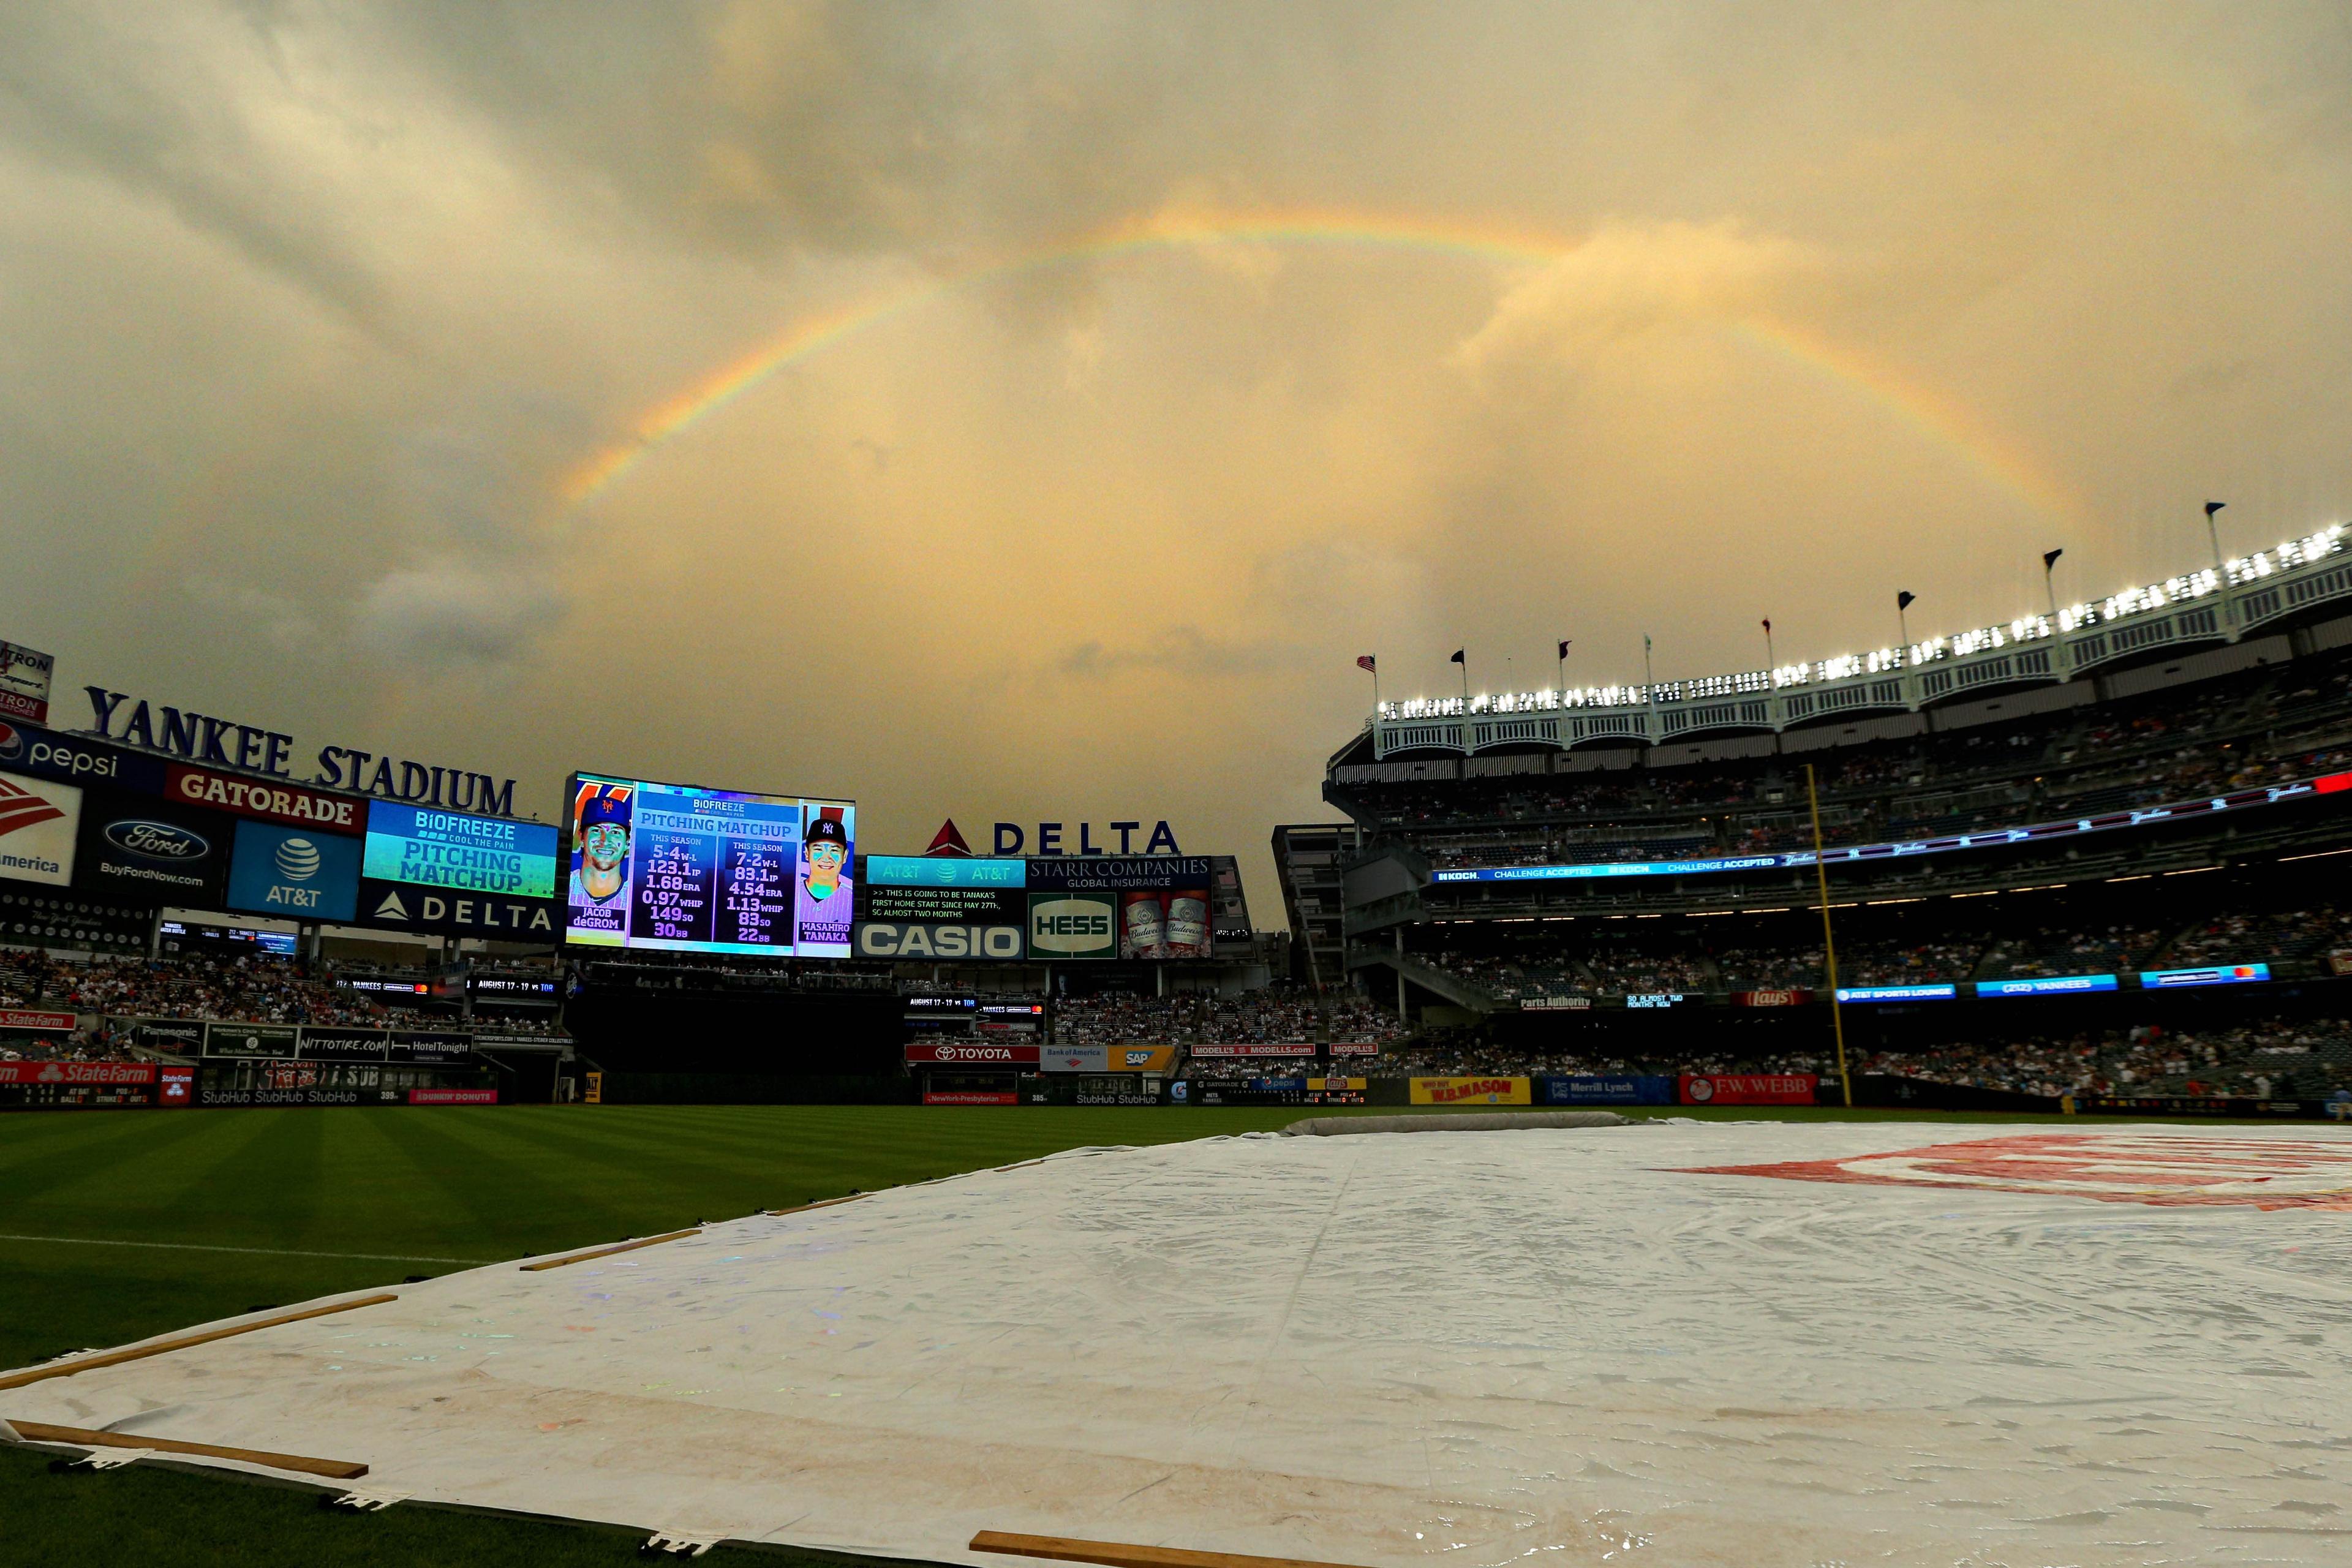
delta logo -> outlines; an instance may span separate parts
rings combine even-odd
[[[23,788],[5,779],[0,779],[0,836],[12,834],[41,824],[63,819],[67,813],[43,796]]]

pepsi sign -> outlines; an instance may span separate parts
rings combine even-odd
[[[77,784],[118,786],[156,795],[163,788],[164,773],[163,764],[131,752],[24,723],[0,720],[0,767]]]

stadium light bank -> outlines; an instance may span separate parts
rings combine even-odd
[[[1908,672],[2141,619],[2222,595],[2244,599],[2273,577],[2301,574],[2345,551],[2347,525],[2339,521],[2309,535],[2197,571],[2058,609],[2054,617],[2041,613],[1908,644],[1760,669],[1665,681],[1437,698],[1419,698],[1379,703],[1372,721],[1392,722],[1597,710],[1625,711],[1664,703],[1687,703],[1756,697]],[[2260,619],[2336,595],[2319,593],[2277,609],[2266,606]],[[1910,700],[1835,706],[1911,706]],[[2336,591],[2352,596],[2352,579]],[[2047,668],[2027,673],[2055,675]]]

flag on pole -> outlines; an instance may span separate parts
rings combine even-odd
[[[1564,660],[1573,639],[1560,639],[1558,644],[1558,659]]]
[[[1899,591],[1897,596],[1898,614],[1906,611],[1909,605],[1916,601],[1917,595],[1908,591]],[[2053,552],[2053,557],[2056,552]]]
[[[2063,556],[2063,551],[2062,547],[2045,552],[2042,558],[2046,572],[2053,568],[2056,561]]]
[[[1768,616],[1761,621],[1762,627],[1768,637],[1771,635],[1772,624]]]
[[[1359,667],[1368,672],[1377,674],[1376,660],[1373,655],[1358,656],[1356,662]]]
[[[1450,656],[1449,662],[1465,665],[1466,669],[1466,648],[1457,648],[1454,654]]]

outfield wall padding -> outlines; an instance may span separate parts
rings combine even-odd
[[[1626,1117],[1607,1110],[1557,1110],[1551,1111],[1467,1112],[1445,1115],[1414,1114],[1390,1116],[1315,1118],[1293,1123],[1281,1130],[1287,1135],[1335,1136],[1365,1133],[1401,1132],[1445,1132],[1614,1127],[1631,1124]]]

